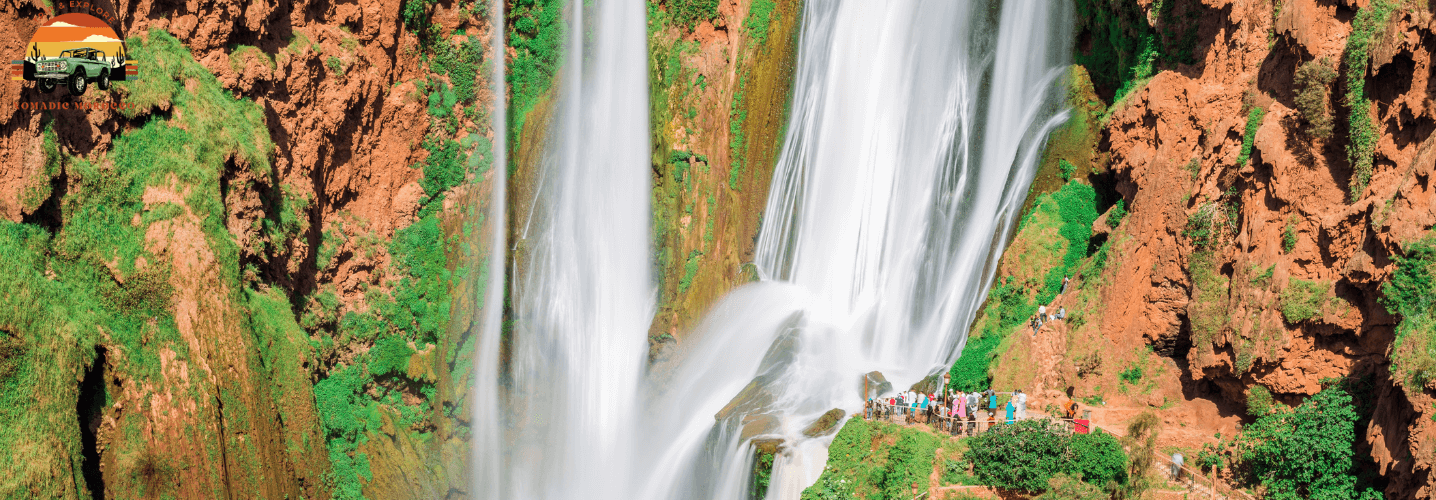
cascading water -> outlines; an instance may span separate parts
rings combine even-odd
[[[592,45],[574,41],[570,49],[554,160],[545,165],[528,266],[515,288],[516,325],[503,450],[477,456],[479,471],[498,471],[500,498],[746,499],[754,438],[782,440],[768,498],[796,499],[820,474],[831,437],[807,438],[801,430],[830,408],[860,409],[861,374],[879,369],[900,388],[932,373],[956,359],[1033,175],[1045,134],[1059,123],[1060,78],[1065,68],[1070,20],[1065,1],[806,1],[788,134],[774,177],[756,256],[763,281],[737,289],[714,307],[670,366],[643,377],[643,337],[651,318],[653,289],[648,280],[646,134],[627,127],[645,122],[642,5],[599,0],[590,9],[572,5],[572,24]],[[591,25],[581,18],[587,10],[598,13]]]
[[[498,487],[478,485],[480,491],[499,490],[500,498],[622,498],[629,473],[632,436],[647,345],[644,333],[653,315],[656,292],[650,277],[648,130],[644,9],[642,3],[605,1],[589,8],[576,1],[567,10],[571,36],[566,48],[559,109],[551,146],[543,158],[535,210],[519,235],[531,251],[524,267],[512,276],[514,326],[508,384],[499,400],[504,422],[504,450],[477,458],[480,473],[498,470]]]

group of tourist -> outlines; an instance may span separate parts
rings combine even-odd
[[[999,400],[998,393],[990,389],[979,392],[955,392],[940,394],[925,394],[914,391],[906,391],[884,398],[869,398],[864,405],[864,418],[897,420],[901,423],[912,422],[933,424],[938,430],[955,435],[975,435],[979,430],[979,421],[985,420],[987,424],[983,429],[989,429],[998,424]],[[1019,389],[1006,401],[1002,421],[1008,424],[1027,418],[1027,394]]]
[[[1033,329],[1034,334],[1041,329],[1042,325],[1049,321],[1060,320],[1064,320],[1066,316],[1065,306],[1060,306],[1054,314],[1048,314],[1046,306],[1044,305],[1038,307],[1038,314],[1033,317],[1030,321],[1030,325]]]
[[[1039,305],[1037,314],[1029,320],[1029,324],[1032,328],[1035,335],[1046,322],[1057,320],[1065,320],[1066,316],[1065,306],[1060,306],[1056,312],[1052,314],[1048,314],[1046,305]],[[1059,293],[1059,295],[1064,294],[1070,282],[1070,276],[1064,276]]]

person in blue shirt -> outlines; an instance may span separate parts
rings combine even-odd
[[[1008,400],[1006,407],[1006,422],[1009,426],[1015,422],[1014,416],[1015,414],[1015,406],[1011,400]]]
[[[997,395],[992,389],[988,389],[987,392],[989,400],[988,403],[989,414],[995,416],[997,406]]]

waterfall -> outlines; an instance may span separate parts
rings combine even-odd
[[[767,498],[794,499],[821,474],[832,435],[810,438],[801,431],[828,409],[860,410],[861,374],[879,369],[901,389],[951,363],[958,356],[1031,182],[1046,135],[1065,118],[1059,111],[1072,20],[1068,3],[1037,0],[923,1],[809,0],[805,2],[788,131],[775,171],[755,256],[763,281],[736,289],[713,307],[669,365],[646,375],[643,342],[653,311],[654,287],[649,280],[647,135],[643,4],[637,1],[576,0],[570,8],[570,40],[554,143],[543,163],[538,201],[528,223],[530,260],[513,278],[515,322],[510,378],[503,395],[490,401],[502,407],[502,446],[478,451],[475,481],[496,480],[496,498],[698,499],[747,499],[755,439],[781,444]],[[479,373],[480,384],[498,374]]]
[[[516,269],[511,282],[514,321],[510,363],[505,396],[489,400],[501,408],[503,450],[475,457],[480,471],[496,471],[498,486],[478,485],[481,491],[499,490],[498,498],[623,498],[631,464],[632,430],[638,411],[637,393],[647,353],[646,331],[653,315],[656,289],[650,277],[648,126],[645,10],[641,1],[574,2],[566,10],[570,36],[565,50],[557,116],[540,168],[536,206],[519,237],[531,250],[522,269]],[[483,379],[497,375],[483,372],[476,378]]]

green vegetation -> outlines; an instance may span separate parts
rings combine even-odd
[[[1262,385],[1254,385],[1247,390],[1247,411],[1248,415],[1259,418],[1269,414],[1280,409],[1288,409],[1283,405],[1275,401],[1269,389]]]
[[[668,0],[668,14],[676,24],[687,30],[691,30],[697,24],[715,19],[718,14],[717,10],[718,0]]]
[[[1126,483],[1127,455],[1115,437],[1100,430],[1088,435],[1072,435],[1059,422],[1043,419],[1022,420],[1015,424],[998,426],[969,440],[969,449],[964,457],[974,463],[974,472],[983,484],[1032,492],[1040,492],[1047,488],[1049,480],[1061,472],[1084,479],[1088,482],[1101,485]]]
[[[869,422],[857,417],[848,420],[829,447],[828,464],[815,484],[802,492],[802,500],[830,500],[910,498],[914,487],[921,491],[926,491],[935,461],[935,450],[946,441],[943,437],[916,429],[879,422]]]
[[[1255,423],[1244,427],[1239,435],[1205,446],[1195,462],[1205,468],[1231,468],[1245,484],[1262,486],[1270,498],[1356,499],[1359,486],[1353,463],[1356,424],[1370,409],[1354,405],[1350,383],[1328,383],[1326,388],[1293,409],[1276,403],[1266,406]],[[1381,497],[1368,487],[1358,497],[1363,499]]]
[[[1197,62],[1194,51],[1198,40],[1196,17],[1201,14],[1197,8],[1171,1],[1154,3],[1151,7],[1155,25],[1149,23],[1147,10],[1136,4],[1119,0],[1076,0],[1076,13],[1079,39],[1089,39],[1091,44],[1075,55],[1076,62],[1092,72],[1092,80],[1113,103],[1120,102],[1127,94],[1143,85],[1155,72],[1158,61],[1170,64],[1191,64]]]
[[[343,63],[337,56],[331,56],[327,58],[325,63],[330,72],[335,75],[342,78],[345,73],[345,68]]]
[[[758,46],[766,45],[771,23],[773,19],[773,12],[776,7],[775,0],[754,0],[749,9],[748,15],[743,22],[743,26],[748,36]]]
[[[1059,169],[1061,177],[1064,182],[1070,181],[1076,168],[1073,164],[1064,159],[1059,159]]]
[[[559,67],[565,31],[561,10],[564,3],[558,0],[520,0],[514,3],[514,7],[505,11],[508,19],[506,40],[514,52],[506,76],[511,93],[507,120],[511,141],[510,150],[519,141],[527,115],[549,90]],[[510,176],[517,164],[510,161]]]
[[[771,483],[772,469],[774,462],[775,454],[760,449],[755,451],[754,466],[751,475],[752,479],[749,496],[749,498],[756,500],[764,500],[768,489]]]
[[[1342,58],[1346,67],[1346,90],[1345,103],[1349,111],[1347,156],[1353,172],[1348,187],[1351,201],[1356,201],[1365,190],[1372,174],[1375,149],[1379,136],[1370,111],[1372,103],[1367,97],[1365,91],[1365,79],[1371,57],[1371,51],[1398,3],[1393,0],[1373,0],[1367,7],[1358,11],[1352,22],[1352,30],[1348,38]]]
[[[1284,252],[1289,253],[1294,249],[1297,243],[1298,239],[1297,225],[1298,219],[1295,215],[1288,222],[1283,231],[1282,246]]]
[[[246,45],[239,45],[232,50],[229,56],[231,69],[237,72],[241,72],[244,68],[245,62],[248,58],[255,58],[271,70],[275,69],[276,64],[270,56],[257,47]]]
[[[1327,105],[1330,84],[1336,79],[1337,74],[1332,61],[1328,58],[1306,62],[1296,70],[1294,84],[1298,90],[1295,100],[1298,111],[1309,126],[1308,131],[1312,136],[1323,139],[1330,138],[1333,127],[1333,120]]]
[[[1286,287],[1282,290],[1279,298],[1280,310],[1287,323],[1295,324],[1315,318],[1319,319],[1323,313],[1331,293],[1331,283],[1322,281],[1312,281],[1290,278]]]
[[[1125,207],[1125,202],[1126,201],[1119,199],[1111,210],[1108,215],[1107,222],[1108,227],[1115,230],[1128,213]]]
[[[1001,278],[990,292],[980,320],[974,327],[977,335],[970,337],[959,358],[950,369],[949,387],[955,390],[970,391],[985,389],[990,385],[989,367],[994,352],[1011,331],[1023,325],[1034,315],[1039,304],[1050,303],[1061,290],[1063,277],[1074,275],[1083,260],[1089,256],[1092,223],[1098,218],[1096,193],[1093,186],[1072,180],[1056,192],[1040,196],[1033,209],[1021,221],[1015,246],[1026,240],[1041,249],[1026,249],[1038,253],[1034,261],[1024,263],[1020,280],[1009,276]]]
[[[1098,487],[1082,481],[1078,478],[1062,473],[1053,476],[1048,482],[1047,491],[1035,498],[1039,500],[1109,500],[1111,496]]]
[[[1403,246],[1404,255],[1393,258],[1398,266],[1388,282],[1382,286],[1382,303],[1389,312],[1401,318],[1396,328],[1396,338],[1391,351],[1393,377],[1401,380],[1411,388],[1420,387],[1429,389],[1436,376],[1436,278],[1436,240],[1436,236],[1429,236]]]
[[[1213,343],[1225,329],[1229,320],[1228,306],[1229,278],[1220,273],[1214,255],[1209,251],[1200,251],[1189,256],[1188,269],[1193,285],[1192,300],[1188,303],[1187,312],[1194,340],[1199,346]]]
[[[1242,140],[1241,152],[1237,161],[1237,165],[1245,165],[1251,155],[1255,135],[1266,112],[1264,108],[1257,106],[1250,110],[1246,124],[1245,131]]]

